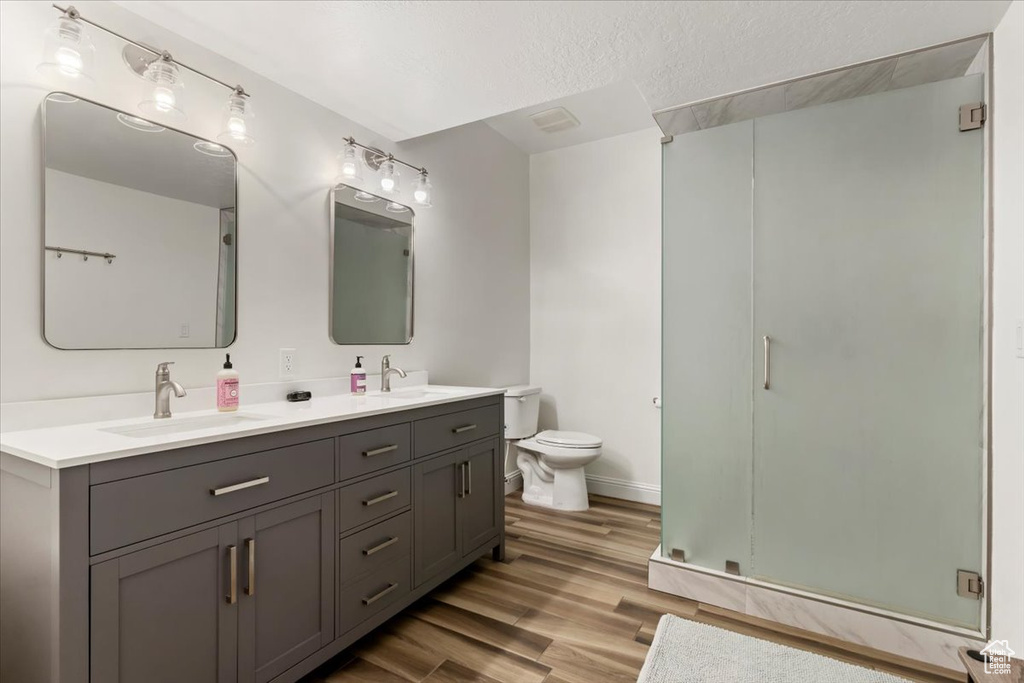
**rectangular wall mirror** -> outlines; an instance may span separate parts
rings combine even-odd
[[[411,341],[413,332],[413,291],[414,269],[413,244],[413,212],[409,207],[340,184],[331,191],[331,252],[330,337],[335,344],[406,344]]]
[[[62,349],[222,348],[234,342],[236,325],[236,159],[228,148],[65,93],[50,93],[43,102],[45,188],[44,217],[44,297],[43,336],[50,345]]]

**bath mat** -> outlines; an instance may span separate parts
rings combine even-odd
[[[827,657],[670,615],[664,615],[660,620],[637,683],[909,683],[906,679],[832,659]]]

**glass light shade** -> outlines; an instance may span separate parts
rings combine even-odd
[[[124,113],[118,113],[116,117],[122,124],[137,131],[150,133],[163,132],[165,128],[140,118]]]
[[[193,145],[194,149],[199,152],[208,156],[222,158],[232,156],[232,152],[228,149],[214,142],[203,140],[198,140]]]
[[[154,85],[147,96],[138,106],[139,110],[148,115],[161,115],[171,119],[183,120],[187,118],[182,103],[183,83],[178,66],[174,62],[167,59],[159,58],[148,65],[143,77]]]
[[[429,178],[426,172],[421,172],[414,185],[413,190],[413,202],[417,205],[423,207],[428,207],[432,206],[431,200],[432,188]]]
[[[358,191],[352,196],[358,201],[369,203],[379,202],[380,198],[364,191]]]
[[[247,97],[236,91],[229,96],[225,109],[223,118],[222,129],[217,139],[224,143],[245,146],[254,144],[253,127],[255,115],[253,109],[252,104]]]
[[[50,73],[77,80],[92,80],[92,76],[95,48],[82,22],[65,14],[58,19],[56,23],[45,32],[44,39],[43,58],[36,68],[43,73]]]
[[[383,193],[390,196],[398,194],[400,190],[400,175],[398,170],[396,169],[394,161],[388,159],[380,164],[380,186]]]
[[[336,184],[346,184],[352,181],[361,181],[363,176],[361,168],[362,164],[360,159],[359,151],[353,143],[348,143],[338,155],[338,174],[336,180]]]
[[[405,206],[389,200],[385,206],[385,210],[392,213],[404,213],[409,211],[409,208]]]

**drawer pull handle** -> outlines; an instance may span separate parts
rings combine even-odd
[[[362,455],[365,457],[371,457],[383,454],[394,451],[398,450],[398,445],[390,445],[370,450],[363,451]]]
[[[398,496],[398,490],[393,490],[388,493],[384,494],[372,499],[367,500],[363,500],[363,505],[368,507]]]
[[[398,583],[390,583],[388,587],[371,597],[362,599],[362,603],[367,606],[370,605],[384,597],[398,588]]]
[[[451,430],[453,434],[460,434],[474,430],[477,428],[477,424],[470,424],[454,428]]]
[[[245,540],[248,551],[248,584],[244,589],[244,593],[249,596],[255,595],[255,571],[256,555],[255,538],[249,538]]]
[[[364,549],[361,553],[365,556],[370,556],[398,542],[399,538],[397,537],[392,537],[387,540],[371,548]]]
[[[229,572],[230,576],[229,583],[229,592],[226,598],[227,604],[234,605],[237,601],[237,547],[233,545],[228,546],[229,562]]]
[[[244,482],[210,490],[210,493],[215,496],[219,496],[230,493],[269,483],[271,479],[267,476]]]

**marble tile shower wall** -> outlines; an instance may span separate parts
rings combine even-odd
[[[932,49],[858,65],[837,71],[656,113],[654,117],[666,135],[680,134],[711,128],[754,118],[937,81],[957,77],[980,70],[978,59],[984,52],[986,37],[978,37]]]

